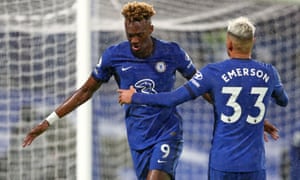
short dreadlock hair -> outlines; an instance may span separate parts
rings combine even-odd
[[[152,16],[156,13],[152,5],[143,2],[139,2],[133,1],[135,2],[130,2],[124,5],[122,10],[122,14],[125,18],[126,20],[133,21],[150,20]]]

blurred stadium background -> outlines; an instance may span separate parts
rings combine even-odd
[[[0,179],[17,180],[51,180],[76,179],[76,159],[77,155],[76,148],[76,113],[72,113],[56,124],[34,142],[30,147],[23,149],[21,145],[26,133],[50,113],[58,105],[76,89],[76,0],[0,0]],[[198,68],[208,63],[219,61],[227,57],[224,44],[225,28],[229,19],[242,15],[251,18],[257,26],[256,43],[253,56],[266,62],[274,64],[278,69],[290,98],[290,102],[287,108],[280,108],[271,103],[267,118],[280,129],[280,140],[266,143],[267,167],[268,180],[298,180],[300,176],[300,110],[300,5],[298,1],[260,0],[249,1],[243,0],[184,0],[180,1],[166,0],[144,0],[154,5],[157,13],[153,20],[155,27],[154,36],[164,39],[178,42],[190,54]],[[93,98],[92,162],[92,176],[94,180],[134,180],[135,178],[127,143],[123,117],[124,113],[117,102],[116,85],[113,79],[107,84],[103,85]],[[184,137],[185,141],[184,150],[177,169],[177,180],[193,180],[206,179],[213,119],[211,106],[199,98],[179,106],[184,120]],[[113,44],[125,40],[123,24],[123,19],[120,13],[122,6],[128,1],[120,0],[91,0],[92,43],[91,47],[92,59],[79,59],[79,61],[91,61],[94,66],[104,49]],[[177,85],[183,84],[183,80],[179,78]]]

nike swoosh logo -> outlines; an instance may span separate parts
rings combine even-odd
[[[157,163],[166,163],[168,161],[164,161],[159,159],[158,158]]]
[[[121,71],[126,71],[132,68],[132,66],[128,66],[130,67],[123,67],[122,66]]]

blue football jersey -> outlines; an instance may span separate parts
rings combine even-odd
[[[212,145],[210,156],[210,166],[218,170],[225,171],[244,172],[265,169],[265,153],[263,136],[264,120],[269,102],[272,96],[277,97],[285,95],[277,71],[272,65],[259,62],[255,60],[249,60],[231,59],[215,64],[208,65],[203,69],[188,83],[197,97],[204,89],[211,94],[214,101],[214,116],[215,120],[214,127]],[[281,103],[281,99],[277,98],[278,105],[286,105],[285,97]]]
[[[210,155],[210,166],[215,169],[222,171],[242,172],[255,171],[265,169],[265,153],[263,136],[264,120],[269,102],[272,97],[274,98],[276,103],[282,106],[286,106],[288,102],[288,98],[284,90],[277,71],[272,65],[263,63],[252,59],[231,59],[217,63],[209,64],[196,73],[191,80],[171,93],[163,93],[156,95],[146,95],[135,93],[132,98],[132,102],[139,104],[145,103],[154,105],[171,106],[182,103],[186,101],[197,97],[206,93],[210,93],[213,99],[214,113],[214,126],[212,144]]]
[[[129,42],[125,42],[112,46],[105,50],[97,65],[91,75],[97,80],[104,82],[108,81],[113,75],[120,89],[129,89],[130,85],[134,85],[137,91],[143,93],[152,94],[162,92],[167,92],[172,90],[175,82],[176,71],[180,72],[185,78],[189,79],[195,74],[196,70],[190,58],[183,49],[180,48],[177,43],[163,41],[153,38],[154,46],[153,54],[149,57],[144,59],[137,58],[132,54]],[[128,140],[129,144],[132,149],[142,149],[161,140],[172,139],[182,139],[182,124],[180,115],[177,112],[175,106],[171,107],[162,107],[131,104],[133,105],[124,105]]]

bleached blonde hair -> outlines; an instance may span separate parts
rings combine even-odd
[[[256,29],[254,25],[248,18],[244,17],[239,17],[237,18],[232,20],[228,22],[227,32],[232,35],[236,37],[237,38],[245,40],[253,39],[253,38],[255,34],[255,29]]]

